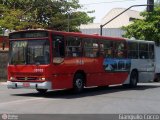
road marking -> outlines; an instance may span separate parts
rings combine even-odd
[[[20,104],[24,102],[26,102],[38,100],[49,100],[49,99],[43,98],[34,98],[30,99],[18,100],[6,102],[0,103],[0,107],[1,106],[12,104],[14,105],[15,104]],[[52,100],[62,100],[60,99],[51,99]]]
[[[43,99],[45,98],[33,98],[35,99],[31,99],[19,100],[12,101],[1,103],[0,104],[0,105],[4,105],[13,104],[24,102],[37,100]]]

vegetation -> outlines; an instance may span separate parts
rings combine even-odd
[[[80,24],[85,24],[93,22],[94,17],[89,17],[87,13],[79,11],[77,10],[81,8],[84,7],[79,4],[79,0],[71,0],[67,2],[67,0],[0,0],[0,26],[3,28],[11,30],[15,30],[30,29],[39,28],[52,29],[59,30],[68,31],[68,25],[70,31],[79,31],[78,26],[82,25]]]
[[[155,41],[158,43],[159,43],[160,37],[160,5],[158,4],[156,4],[153,12],[148,12],[150,13],[146,12],[147,11],[141,13],[140,15],[143,16],[144,19],[137,20],[133,21],[133,23],[127,26],[122,28],[125,32],[124,36],[123,37],[129,38],[133,37],[137,39],[139,39]]]

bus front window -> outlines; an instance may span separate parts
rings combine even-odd
[[[10,48],[11,46],[10,59],[10,64],[49,64],[50,57],[48,56],[50,56],[49,49],[49,41],[47,40],[25,40],[23,41],[11,41]]]

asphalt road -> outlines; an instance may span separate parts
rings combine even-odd
[[[60,91],[50,91],[44,95],[39,94],[35,91],[37,90],[25,89],[7,89],[6,85],[0,85],[0,114],[6,113],[9,114],[118,114],[129,113],[127,114],[133,113],[137,114],[146,113],[155,114],[160,113],[160,83],[148,83],[144,84],[139,84],[137,88],[132,89],[128,88],[125,88],[121,86],[114,86],[107,88],[87,88],[83,93],[79,94],[76,95],[69,91],[64,90]]]

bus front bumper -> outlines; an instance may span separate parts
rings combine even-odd
[[[35,82],[17,82],[7,81],[7,87],[13,89],[23,88],[32,89],[44,89],[51,90],[52,88],[51,82],[41,82],[43,83]]]

